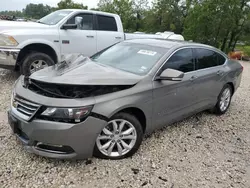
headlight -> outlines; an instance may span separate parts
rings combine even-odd
[[[12,90],[11,99],[11,107],[17,108],[17,104],[15,100],[16,95],[15,88]]]
[[[17,46],[18,44],[18,42],[11,36],[3,34],[0,34],[0,46],[7,46],[5,47]]]
[[[42,119],[50,120],[55,121],[65,122],[74,123],[78,123],[84,121],[86,118],[90,113],[93,107],[94,106],[86,106],[88,107],[72,108],[56,108],[50,107],[44,110],[41,115],[40,115]]]

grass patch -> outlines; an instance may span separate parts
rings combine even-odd
[[[240,50],[244,52],[244,55],[250,56],[250,45],[248,46],[242,46],[238,45],[237,44],[236,49]]]

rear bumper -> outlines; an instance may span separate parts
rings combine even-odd
[[[4,48],[0,48],[0,68],[14,69],[16,65],[17,58],[20,51],[19,49],[14,49]]]
[[[108,122],[89,116],[84,122],[77,124],[71,124],[55,122],[40,120],[34,120],[30,122],[23,121],[10,111],[9,110],[8,117],[9,123],[14,133],[17,137],[22,143],[26,147],[24,147],[28,152],[43,156],[45,157],[63,159],[84,159],[92,157],[96,139],[99,134],[106,124]]]

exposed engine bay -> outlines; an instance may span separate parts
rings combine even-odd
[[[29,82],[26,87],[30,90],[36,93],[47,97],[58,98],[70,98],[68,99],[83,98],[92,97],[106,94],[116,92],[127,89],[133,87],[133,85],[67,85],[61,84],[47,83],[34,80],[30,79]]]

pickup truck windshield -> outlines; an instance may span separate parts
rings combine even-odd
[[[91,57],[91,60],[97,63],[110,66],[121,70],[133,73],[139,75],[146,75],[157,62],[168,50],[167,48],[164,48],[134,43],[124,42],[118,44],[111,47],[106,50],[102,51]]]
[[[60,11],[56,11],[42,18],[37,22],[40,23],[48,25],[54,25],[58,23],[60,21],[65,17],[71,13],[73,11],[59,10]]]

